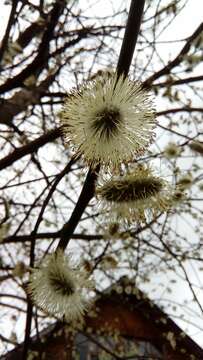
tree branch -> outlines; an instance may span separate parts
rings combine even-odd
[[[159,88],[163,87],[179,85],[186,84],[193,82],[203,81],[203,76],[193,76],[195,77],[190,77],[182,79],[175,80],[171,79],[167,81],[159,83],[156,83],[152,85],[152,88],[161,87]]]
[[[139,31],[144,5],[144,0],[132,0],[130,8],[124,37],[120,53],[118,62],[117,69],[118,76],[122,74],[128,75],[128,73],[135,47]],[[99,164],[95,170],[90,167],[82,190],[77,203],[68,223],[65,224],[61,232],[61,237],[57,249],[61,248],[65,249],[68,244],[71,237],[80,220],[81,217],[87,205],[94,195],[95,189],[95,185],[98,175],[100,168]],[[127,55],[126,57],[125,51],[127,51]]]
[[[193,42],[197,37],[203,30],[203,23],[201,23],[191,36],[190,36],[188,40],[174,60],[170,62],[165,66],[157,72],[155,73],[150,77],[143,83],[143,87],[150,87],[151,85],[154,81],[162,76],[167,75],[171,72],[172,69],[180,64],[186,54],[188,53]]]
[[[12,5],[11,11],[9,19],[6,30],[4,37],[2,41],[1,47],[0,50],[0,64],[3,57],[5,51],[7,47],[9,38],[10,31],[13,24],[13,22],[15,19],[16,10],[18,1],[17,0],[13,0]]]
[[[18,74],[12,78],[8,79],[4,84],[0,86],[0,94],[1,94],[17,87],[21,86],[26,78],[38,71],[43,69],[47,62],[48,57],[49,53],[49,43],[53,36],[54,30],[56,26],[62,11],[66,5],[65,1],[58,0],[53,7],[52,12],[51,10],[50,20],[45,31],[38,49],[37,55],[31,64],[30,64]]]
[[[11,165],[16,161],[29,154],[31,154],[39,150],[39,148],[45,145],[50,142],[54,141],[55,140],[61,135],[61,131],[60,128],[55,128],[57,129],[50,130],[48,133],[44,134],[36,139],[23,146],[16,149],[10,154],[0,160],[0,170],[2,170]]]
[[[120,76],[123,72],[124,76],[127,76],[129,70],[133,55],[138,36],[140,28],[142,16],[143,13],[145,0],[132,0],[129,12],[126,28],[122,45],[118,62],[117,69],[118,76]]]

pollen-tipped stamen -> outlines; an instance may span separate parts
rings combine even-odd
[[[150,197],[155,195],[161,191],[163,186],[163,182],[157,178],[153,177],[150,177],[145,179],[125,180],[121,180],[113,181],[103,186],[100,192],[103,198],[107,201],[117,202],[119,203],[139,200],[146,199]]]
[[[170,206],[170,191],[172,190],[169,185],[164,179],[154,176],[153,172],[149,166],[140,165],[130,174],[115,179],[113,178],[102,185],[98,188],[97,193],[103,204],[112,216],[113,221],[119,221],[122,219],[127,222],[132,221],[141,221],[145,222],[147,218],[156,216],[160,212],[166,211]]]
[[[69,296],[73,294],[74,294],[75,288],[75,287],[71,279],[67,280],[62,274],[56,274],[55,272],[51,271],[50,272],[48,279],[49,277],[50,286],[54,289],[52,290],[65,296],[65,295]]]
[[[154,131],[156,124],[155,113],[152,100],[148,93],[142,87],[141,83],[136,81],[131,81],[128,77],[124,78],[123,76],[118,77],[116,73],[109,75],[109,73],[98,76],[93,80],[89,81],[81,86],[79,90],[73,90],[65,103],[60,117],[63,129],[63,133],[65,142],[70,143],[79,155],[83,155],[85,160],[92,165],[100,164],[108,166],[118,168],[122,162],[127,162],[143,154],[153,141],[155,136]]]
[[[88,298],[88,291],[92,289],[92,280],[87,277],[89,277],[87,272],[83,267],[74,265],[69,257],[65,255],[61,250],[57,252],[46,256],[39,268],[33,269],[28,286],[28,290],[34,303],[42,310],[51,315],[57,316],[59,318],[64,317],[70,321],[81,321],[84,313],[92,302]]]
[[[100,138],[107,136],[106,137],[107,139],[111,138],[111,136],[115,135],[118,131],[118,126],[121,120],[121,115],[118,109],[114,108],[106,108],[99,112],[95,115],[95,119],[91,125],[91,127],[95,132],[95,134],[98,134]]]

